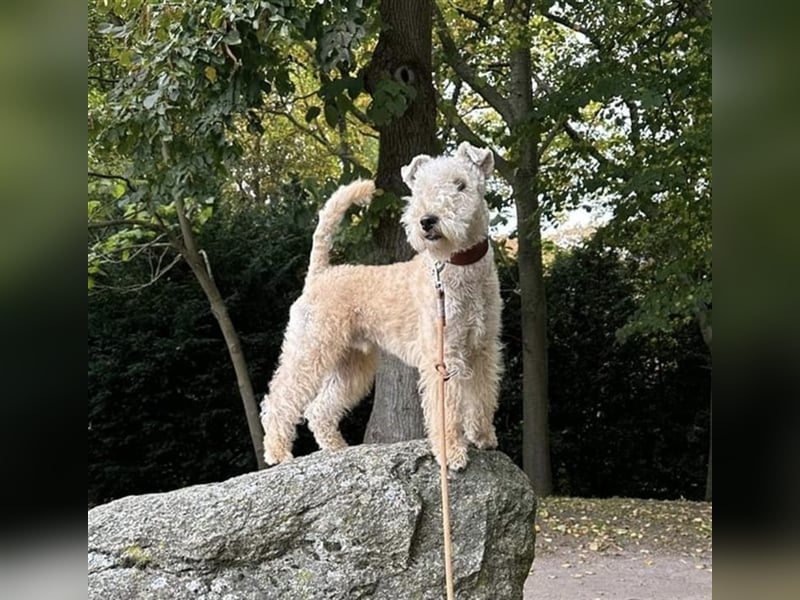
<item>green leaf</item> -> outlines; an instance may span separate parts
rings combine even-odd
[[[129,68],[132,63],[132,57],[133,55],[131,51],[125,50],[120,53],[118,57],[118,61],[120,65],[125,68]]]
[[[379,127],[391,122],[391,114],[384,108],[373,103],[367,108],[367,116],[375,125]]]
[[[209,206],[204,207],[200,212],[198,216],[198,222],[202,225],[206,223],[210,219],[213,214],[213,210],[214,210],[213,206]]]
[[[209,18],[209,24],[215,29],[219,28],[222,22],[224,16],[224,12],[222,6],[216,6],[212,12]]]
[[[305,120],[308,124],[315,119],[321,113],[321,109],[317,106],[313,106],[308,109],[305,115]]]
[[[363,78],[359,77],[348,78],[347,85],[347,92],[350,98],[354,100],[364,91],[364,82]]]
[[[97,200],[90,200],[87,204],[88,219],[91,219],[99,210],[101,206],[101,202]]]
[[[331,103],[326,103],[324,107],[324,116],[327,124],[331,127],[335,127],[338,121],[339,116],[339,112],[335,104]]]
[[[124,195],[127,190],[126,186],[121,182],[118,181],[113,184],[111,189],[112,195],[115,199],[120,199]]]

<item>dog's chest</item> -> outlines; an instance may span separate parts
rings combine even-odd
[[[485,279],[479,279],[469,280],[455,278],[451,281],[445,281],[445,315],[448,328],[455,328],[469,331],[474,335],[482,335],[487,318],[487,312],[493,308],[489,304],[485,288]]]

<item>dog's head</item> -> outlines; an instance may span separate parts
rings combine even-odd
[[[419,155],[401,169],[402,178],[412,192],[402,218],[409,242],[419,252],[427,251],[438,260],[444,260],[452,254],[465,250],[482,241],[488,235],[489,213],[484,197],[486,179],[494,168],[494,159],[491,150],[477,148],[464,141],[452,157],[445,156],[433,158],[427,155]]]

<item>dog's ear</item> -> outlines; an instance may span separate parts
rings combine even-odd
[[[410,188],[416,177],[416,172],[420,167],[431,159],[429,155],[422,154],[415,157],[408,165],[401,167],[401,176],[403,180]]]
[[[485,177],[491,174],[494,168],[494,157],[492,151],[488,149],[475,147],[468,142],[462,142],[458,147],[456,154],[457,156],[475,164],[483,173]]]

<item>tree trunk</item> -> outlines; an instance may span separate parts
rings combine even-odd
[[[519,244],[518,267],[521,301],[522,352],[523,378],[523,433],[522,450],[523,468],[539,497],[552,494],[549,433],[549,405],[547,375],[546,312],[541,244],[540,218],[534,177],[520,170],[513,185],[518,223]]]
[[[533,98],[530,45],[525,43],[526,35],[522,37],[510,55],[510,102],[514,123],[509,124],[515,143],[513,152],[518,158],[518,166],[511,182],[514,194],[519,238],[518,265],[521,300],[522,351],[523,377],[523,439],[522,450],[523,468],[539,497],[552,494],[549,434],[549,406],[547,376],[546,313],[541,241],[540,216],[537,185],[538,165],[539,124],[533,118]],[[529,23],[530,0],[516,2],[508,1],[506,5],[508,12],[521,28]]]
[[[191,227],[186,217],[183,201],[177,198],[176,203],[177,214],[180,224],[183,243],[179,250],[194,274],[205,294],[213,314],[219,325],[226,343],[230,359],[233,365],[241,398],[244,406],[245,414],[258,469],[266,468],[263,447],[263,431],[261,427],[259,411],[253,390],[248,367],[238,334],[229,315],[223,298],[196,245]]]
[[[378,82],[385,77],[413,85],[416,95],[403,115],[389,123],[378,127],[380,143],[376,185],[396,199],[409,193],[400,176],[400,169],[420,153],[435,154],[435,96],[431,76],[431,52],[432,8],[429,0],[382,0],[379,11],[383,27],[371,61],[365,71],[366,88],[372,94]],[[376,378],[373,410],[365,434],[365,442],[388,442],[419,438],[425,434],[417,389],[418,372],[395,358],[383,356]],[[412,254],[399,221],[401,204],[397,202],[391,203],[376,233],[377,262],[388,263],[409,259]]]
[[[525,183],[526,177],[518,177],[514,189],[517,213],[519,237],[519,253],[517,258],[521,304],[520,309],[522,324],[522,467],[539,496],[547,496],[554,492],[550,466],[550,404],[547,392],[547,319],[542,262],[542,242],[534,178],[530,183]]]

